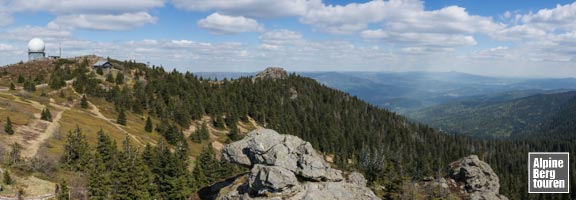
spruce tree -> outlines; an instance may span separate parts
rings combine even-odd
[[[115,164],[111,174],[112,186],[111,195],[112,199],[151,199],[150,191],[151,191],[152,176],[150,171],[139,156],[138,154],[138,150],[133,148],[130,144],[129,138],[127,135],[124,141],[123,140],[124,148]]]
[[[67,185],[66,180],[63,179],[62,182],[56,187],[59,187],[56,196],[57,200],[70,200],[70,192]]]
[[[102,68],[98,67],[96,71],[97,74],[102,75],[103,75],[103,71]]]
[[[17,83],[21,83],[20,84],[25,82],[25,79],[24,78],[20,73],[17,79]]]
[[[52,122],[52,116],[48,108],[44,108],[41,113],[41,120],[45,120],[46,121]]]
[[[64,153],[61,158],[61,161],[65,166],[67,168],[74,171],[80,171],[84,170],[90,158],[89,146],[85,136],[81,131],[78,126],[74,131],[70,131],[68,135],[66,143],[64,147]]]
[[[83,95],[81,99],[81,104],[80,102],[81,108],[86,109],[89,107],[88,101],[86,95]]]
[[[126,115],[123,109],[121,109],[118,116],[117,121],[118,124],[122,125],[126,125]]]
[[[105,81],[110,83],[114,83],[115,81],[112,73],[108,72],[110,73],[107,73]]]
[[[23,86],[24,90],[29,91],[27,92],[32,92],[36,91],[36,86],[35,82],[31,80],[28,80],[24,82]]]
[[[200,130],[200,136],[202,140],[206,140],[210,139],[209,132],[206,124],[204,123],[203,123]]]
[[[13,90],[12,91],[16,90],[16,88],[14,84],[12,83],[10,83],[10,87],[9,90]]]
[[[98,139],[96,146],[96,154],[101,157],[107,170],[111,170],[113,165],[116,160],[117,152],[116,143],[111,140],[109,136],[104,133],[102,129],[100,129],[97,133],[97,141]]]
[[[4,128],[5,128],[5,133],[10,134],[8,135],[13,135],[14,133],[14,131],[12,127],[12,123],[9,116],[7,117],[7,121]]]
[[[145,127],[146,128],[144,128],[146,132],[152,132],[153,126],[150,116],[148,116],[146,120]]]
[[[118,72],[116,76],[115,83],[119,85],[123,84],[124,82],[124,74],[122,72]]]
[[[10,185],[14,183],[14,181],[11,177],[8,171],[9,170],[4,169],[3,178],[3,183],[6,185]]]
[[[109,175],[102,157],[100,154],[96,153],[88,172],[88,193],[90,199],[101,200],[105,200],[110,198],[108,196],[110,192],[110,184],[111,186]]]
[[[237,141],[241,139],[241,136],[240,136],[238,128],[235,128],[231,130],[228,135],[230,140],[233,141]]]
[[[200,131],[199,129],[190,134],[189,139],[195,143],[196,143],[200,144],[202,141],[201,134],[200,136]]]
[[[213,121],[213,126],[216,128],[225,128],[225,123],[221,115],[217,115],[215,119]]]
[[[132,163],[131,168],[129,175],[132,179],[132,183],[131,192],[134,199],[152,199],[153,194],[150,192],[154,189],[150,186],[152,186],[153,180],[153,176],[151,172],[147,166],[146,166],[141,158],[135,158]]]

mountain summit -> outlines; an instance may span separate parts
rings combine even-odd
[[[263,71],[257,74],[256,74],[255,78],[258,79],[285,79],[288,77],[288,73],[283,68],[277,67],[268,67]]]

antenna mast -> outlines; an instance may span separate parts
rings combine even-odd
[[[61,42],[62,38],[61,27],[62,26],[58,25],[58,34],[59,34],[58,36],[59,40],[58,38],[59,48],[59,58],[62,58],[62,51]]]

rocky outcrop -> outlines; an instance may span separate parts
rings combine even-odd
[[[475,155],[471,155],[453,162],[449,164],[447,172],[448,172],[448,176],[443,178],[434,179],[433,177],[424,177],[421,182],[416,184],[416,187],[424,188],[424,191],[433,191],[434,195],[438,195],[442,197],[455,198],[470,200],[508,200],[508,198],[498,193],[500,186],[498,177],[492,169],[487,163],[482,161]]]
[[[500,200],[509,199],[504,196],[499,194],[499,190],[500,186],[498,177],[489,165],[481,160],[475,155],[471,155],[463,158],[450,164],[449,169],[449,175],[455,182],[463,184],[465,190],[469,195],[471,200]]]
[[[288,73],[282,68],[276,67],[268,67],[263,71],[256,74],[255,79],[284,79],[288,77]]]
[[[367,182],[362,174],[355,172],[343,172],[333,168],[312,148],[311,144],[295,136],[289,135],[282,135],[273,130],[267,129],[259,129],[250,133],[243,139],[225,146],[222,150],[222,158],[251,169],[246,173],[203,189],[200,196],[206,199],[288,199],[292,200],[303,199],[378,199],[372,191],[366,187]],[[448,176],[442,178],[424,177],[421,182],[411,183],[403,186],[407,190],[414,186],[415,193],[407,192],[400,195],[407,195],[406,199],[417,198],[415,197],[476,200],[508,200],[505,196],[499,194],[499,178],[488,164],[482,161],[476,155],[471,155],[450,163],[447,168]]]
[[[366,187],[366,179],[358,172],[346,173],[333,168],[312,148],[311,144],[295,136],[289,135],[282,135],[270,129],[261,129],[249,133],[244,139],[227,145],[222,151],[222,158],[252,169],[249,173],[228,181],[227,186],[218,188],[219,192],[212,198],[219,199],[256,199],[267,198],[290,199],[378,199],[370,189]]]

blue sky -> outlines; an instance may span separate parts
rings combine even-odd
[[[8,64],[27,59],[27,43],[31,38],[38,37],[46,41],[47,54],[56,56],[59,40],[63,48],[63,56],[68,57],[90,54],[121,59],[130,59],[185,71],[257,71],[269,66],[280,66],[292,71],[454,71],[495,76],[528,77],[576,77],[576,5],[573,1],[469,0],[437,0],[431,1],[409,0],[227,0],[79,0],[0,0],[0,65]]]

